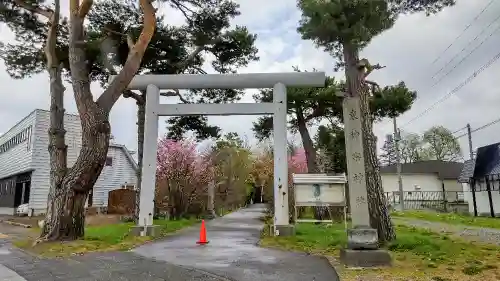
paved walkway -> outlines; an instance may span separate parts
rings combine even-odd
[[[196,244],[199,234],[198,227],[186,229],[175,235],[170,237],[163,241],[147,244],[138,248],[134,252],[142,256],[208,272],[227,278],[227,280],[244,281],[334,281],[339,280],[337,274],[326,259],[309,255],[262,248],[257,246],[263,224],[259,219],[265,213],[265,205],[257,204],[206,223],[207,229],[209,244],[201,246]]]
[[[214,275],[162,262],[149,259],[128,252],[99,253],[77,256],[65,259],[42,259],[33,257],[19,252],[4,248],[0,255],[0,281],[61,281],[65,280],[78,281],[197,281],[226,281]]]
[[[500,245],[500,229],[485,228],[469,226],[465,225],[454,225],[445,223],[437,222],[433,222],[424,220],[401,218],[393,217],[394,222],[427,229],[437,232],[444,232],[461,238],[469,241],[492,244]]]
[[[263,205],[257,205],[214,220],[207,223],[209,244],[204,246],[196,245],[198,234],[198,227],[186,229],[166,240],[145,245],[131,252],[96,253],[61,259],[53,259],[37,258],[12,248],[8,239],[0,237],[0,281],[60,281],[64,280],[81,281],[228,281],[339,281],[336,273],[325,259],[309,255],[258,248],[257,244],[263,224],[259,219],[265,210]]]

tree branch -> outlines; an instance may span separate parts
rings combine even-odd
[[[79,8],[78,13],[78,17],[82,18],[82,19],[86,17],[91,8],[93,4],[93,0],[83,0],[83,1]]]
[[[173,96],[177,96],[181,101],[182,102],[188,104],[186,103],[191,103],[183,97],[180,93],[178,89],[175,89],[177,90],[166,92],[160,93],[161,96],[171,97]]]
[[[42,8],[31,5],[22,0],[14,0],[14,3],[17,5],[30,12],[41,15],[45,17],[50,20],[53,14],[53,11],[47,8]]]
[[[137,94],[130,90],[126,90],[123,92],[123,96],[126,98],[132,98],[136,100],[137,104],[143,104],[145,101],[142,95]]]
[[[364,59],[359,60],[358,65],[358,69],[363,70],[365,71],[364,76],[364,78],[366,78],[374,71],[372,70],[377,70],[387,67],[379,65],[381,64],[371,65],[367,58],[362,58]]]
[[[206,50],[207,46],[215,44],[221,41],[223,39],[220,36],[210,41],[205,44],[199,46],[181,63],[176,66],[183,71],[187,68],[188,64],[192,62],[196,56],[200,54],[202,51]]]
[[[142,31],[137,41],[130,50],[128,57],[123,68],[120,72],[110,84],[101,96],[98,98],[97,103],[100,107],[109,112],[121,95],[137,72],[141,64],[145,52],[153,36],[156,26],[156,19],[155,10],[151,3],[151,0],[140,0],[140,6],[144,13],[144,22]]]
[[[70,0],[70,14],[73,15],[78,15],[78,13],[80,5],[80,1],[78,0]]]
[[[59,22],[60,12],[60,0],[55,0],[55,8],[53,12],[51,12],[50,22],[50,26],[47,34],[46,45],[44,49],[45,54],[47,62],[47,68],[59,67],[59,63],[57,57],[56,59],[57,30]]]
[[[380,87],[379,84],[373,81],[369,80],[364,80],[364,82],[372,86],[371,89],[372,87],[371,91],[372,89],[372,94],[376,92],[376,91],[380,91]]]

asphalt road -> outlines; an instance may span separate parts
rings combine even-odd
[[[142,256],[208,272],[233,280],[242,281],[335,281],[339,279],[337,274],[326,259],[311,255],[261,248],[257,246],[263,224],[259,218],[265,213],[265,205],[257,204],[206,223],[209,243],[202,246],[195,244],[199,236],[199,231],[198,227],[189,228],[165,240],[139,247],[134,252]]]
[[[144,245],[130,252],[96,253],[62,259],[47,259],[37,258],[12,248],[8,237],[0,235],[0,281],[57,281],[61,280],[84,281],[252,281],[335,281],[339,280],[337,275],[326,259],[308,255],[261,248],[257,246],[263,224],[259,219],[265,210],[265,205],[255,205],[207,223],[209,245],[196,245],[199,233],[199,226],[186,229],[164,240]],[[20,230],[0,223],[0,233],[9,233],[11,239]]]

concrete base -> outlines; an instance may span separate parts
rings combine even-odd
[[[348,249],[361,250],[375,250],[379,248],[378,241],[378,234],[376,230],[367,226],[357,226],[347,230],[348,239],[347,246]]]
[[[156,225],[150,225],[145,227],[143,226],[133,226],[130,230],[130,235],[135,236],[141,236],[141,232],[143,232],[146,227],[146,231],[145,236],[156,237],[160,235],[160,226]]]
[[[345,265],[349,267],[377,267],[390,266],[392,263],[392,259],[388,251],[382,249],[372,250],[361,250],[341,249],[340,254],[340,261]]]
[[[277,225],[275,226],[278,233],[278,236],[294,236],[295,234],[295,226],[293,225]]]

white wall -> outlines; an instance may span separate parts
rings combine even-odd
[[[33,127],[35,123],[35,112],[33,112],[16,125],[2,136],[0,138],[0,145],[1,145],[9,141],[13,137],[22,132],[28,133],[22,142],[12,147],[8,150],[2,153],[0,151],[0,179],[15,174],[26,171],[32,168],[31,164],[33,145]],[[31,125],[31,132],[29,128]]]
[[[33,151],[33,163],[32,165],[35,170],[32,177],[32,185],[30,199],[30,208],[34,209],[36,214],[43,213],[46,211],[47,201],[50,183],[50,168],[48,148],[49,141],[48,137],[49,119],[49,112],[44,110],[36,110],[35,141]],[[121,187],[122,184],[130,183],[135,184],[135,173],[130,162],[127,162],[123,149],[110,147],[108,154],[109,157],[113,157],[113,166],[104,168],[94,188],[94,198],[93,202],[97,206],[104,204],[107,205],[107,191]],[[68,147],[67,157],[68,161],[68,167],[71,167],[76,161],[80,151],[82,134],[79,116],[75,115],[65,115],[66,144]],[[121,150],[122,153],[116,152]]]
[[[93,206],[100,207],[107,206],[108,200],[108,195],[109,191],[120,188],[124,185],[136,185],[136,177],[133,165],[127,157],[122,147],[118,147],[110,146],[108,153],[108,157],[112,157],[112,166],[105,166],[98,180],[95,185],[93,195]]]
[[[34,209],[36,214],[46,212],[47,201],[50,183],[50,168],[48,147],[49,143],[49,138],[48,134],[50,115],[49,111],[41,110],[36,110],[36,123],[34,131],[34,137],[33,160],[32,167],[35,169],[32,176],[31,190],[29,208]],[[66,114],[64,121],[64,125],[66,132],[66,144],[68,147],[67,155],[68,167],[71,167],[76,161],[81,145],[81,129],[79,117],[75,115],[70,115]]]
[[[490,216],[490,205],[487,191],[476,191],[475,195],[476,199],[476,204],[478,215],[483,216]],[[474,214],[474,207],[472,194],[469,183],[463,183],[464,199],[468,204],[470,214]],[[491,190],[493,205],[496,216],[500,216],[500,194],[498,190]],[[476,190],[479,190],[481,185],[481,189],[485,189],[485,183],[476,183]],[[498,182],[492,182],[492,189],[498,189]]]
[[[402,174],[403,188],[404,192],[419,191],[442,191],[442,184],[437,175],[429,174]],[[393,174],[383,174],[381,175],[384,192],[395,192],[399,191],[398,179],[397,175]],[[420,186],[420,189],[416,188]]]

